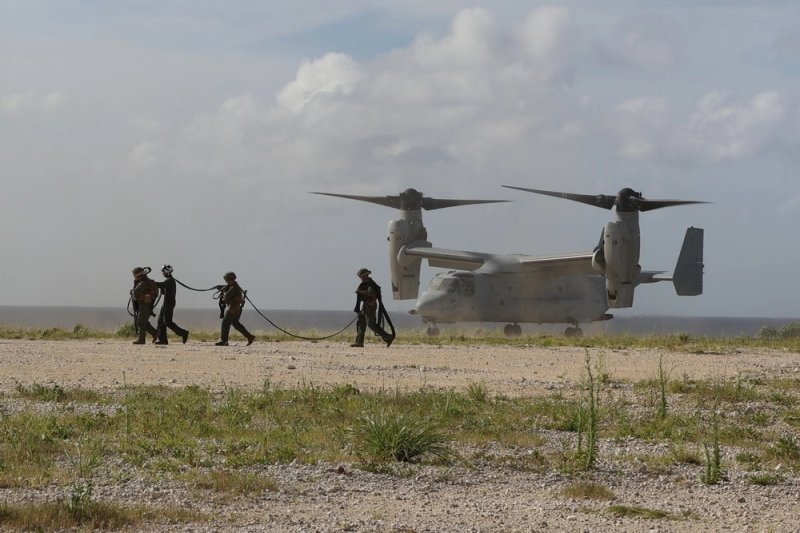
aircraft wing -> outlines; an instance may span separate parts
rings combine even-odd
[[[583,252],[581,253],[542,257],[528,256],[517,256],[521,272],[536,273],[549,273],[558,276],[585,275],[600,275],[597,271],[592,268],[592,252]]]
[[[543,273],[558,276],[583,275],[599,275],[591,266],[592,252],[575,254],[539,257],[522,255],[499,255],[487,253],[453,250],[429,247],[415,246],[402,248],[398,258],[402,263],[403,257],[427,259],[430,267],[445,268],[459,270],[474,271],[488,263],[492,263],[491,269],[496,272],[510,272]]]
[[[494,255],[485,253],[453,250],[429,247],[404,247],[400,250],[398,259],[402,262],[402,257],[419,258],[427,259],[431,267],[473,271],[483,266],[486,261],[494,257]]]

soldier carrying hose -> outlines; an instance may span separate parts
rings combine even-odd
[[[357,322],[357,338],[351,347],[363,347],[366,330],[367,326],[378,335],[381,337],[388,347],[391,345],[394,339],[394,335],[386,332],[381,326],[378,321],[378,313],[380,308],[382,318],[386,313],[381,301],[381,287],[370,277],[371,271],[365,267],[358,270],[357,275],[361,281],[356,290],[357,299],[354,311],[359,314]]]
[[[239,321],[245,300],[246,294],[236,281],[236,274],[233,272],[227,272],[223,277],[227,285],[220,285],[215,288],[221,292],[220,301],[220,305],[224,304],[226,308],[222,316],[221,333],[221,337],[219,342],[214,344],[218,346],[227,346],[231,325],[247,339],[247,346],[251,345],[255,339],[255,335],[251,334]]]
[[[135,315],[135,322],[138,335],[138,339],[132,344],[145,344],[146,333],[152,334],[154,343],[157,339],[157,330],[150,324],[149,319],[152,314],[154,303],[158,295],[159,289],[155,282],[146,275],[150,272],[150,267],[135,267],[132,271],[134,279],[134,287],[131,292],[131,297],[134,305]]]

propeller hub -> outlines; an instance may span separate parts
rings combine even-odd
[[[638,200],[642,198],[642,194],[630,188],[624,188],[619,191],[615,200],[616,210],[618,212],[630,212],[639,210]]]
[[[415,189],[413,188],[409,188],[399,194],[399,208],[402,210],[420,210],[422,207],[422,202],[423,194]]]

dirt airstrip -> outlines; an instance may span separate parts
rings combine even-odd
[[[277,480],[280,490],[259,496],[227,500],[205,497],[169,481],[101,485],[94,496],[128,502],[181,505],[214,514],[214,523],[165,526],[166,530],[343,531],[800,531],[800,480],[796,472],[782,471],[780,484],[761,486],[747,482],[747,474],[735,470],[734,450],[727,450],[728,480],[719,485],[707,486],[698,480],[699,467],[678,467],[668,474],[654,476],[636,468],[635,462],[612,461],[607,458],[668,451],[666,443],[603,441],[600,445],[600,463],[594,478],[614,492],[617,501],[575,501],[561,495],[564,487],[576,480],[558,472],[533,472],[513,467],[514,454],[528,454],[531,450],[498,450],[511,455],[508,468],[489,463],[468,469],[456,466],[447,472],[427,466],[406,477],[365,472],[352,465],[268,465],[262,471]],[[232,386],[258,390],[265,381],[281,386],[351,384],[362,390],[379,389],[411,391],[426,387],[463,389],[471,383],[483,383],[490,395],[533,396],[571,389],[583,378],[585,347],[546,348],[526,346],[440,346],[372,343],[361,350],[339,342],[260,342],[219,347],[190,340],[187,344],[137,346],[118,340],[52,341],[0,340],[0,404],[13,401],[16,385],[47,384],[103,390],[142,384],[180,387],[195,384],[217,390]],[[661,357],[674,378],[800,378],[800,356],[795,353],[771,350],[731,350],[724,353],[683,353],[644,349],[613,350],[590,347],[589,353],[615,382],[630,383],[655,377]],[[611,503],[666,511],[672,518],[621,517],[603,511]],[[0,499],[28,501],[52,497],[46,490],[0,489]],[[563,445],[564,436],[553,436],[551,446]]]
[[[197,343],[136,346],[124,341],[108,340],[67,341],[6,341],[0,341],[0,390],[12,390],[17,384],[46,383],[104,389],[118,387],[125,381],[130,385],[184,385],[197,384],[216,389],[234,386],[257,389],[266,380],[286,386],[314,383],[318,385],[348,383],[364,388],[417,389],[422,386],[463,388],[472,382],[484,382],[490,392],[518,396],[535,394],[548,387],[573,384],[582,378],[586,349],[579,347],[546,348],[475,345],[464,346],[394,345],[388,348],[381,343],[368,344],[362,349],[349,347],[346,343],[312,342],[265,342],[246,347],[241,343],[219,348],[210,343]],[[685,374],[692,379],[728,378],[740,375],[749,377],[800,376],[800,355],[788,352],[750,351],[699,354],[648,350],[593,349],[588,352],[595,358],[602,357],[606,372],[616,380],[636,381],[655,377],[660,354],[675,376]]]

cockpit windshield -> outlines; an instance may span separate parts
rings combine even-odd
[[[471,273],[467,273],[451,271],[447,273],[440,273],[434,276],[428,286],[428,290],[453,294],[459,294],[467,296],[472,296],[475,292],[475,282]]]
[[[439,286],[438,290],[445,292],[452,293],[460,293],[460,283],[458,279],[450,278],[444,278]]]

